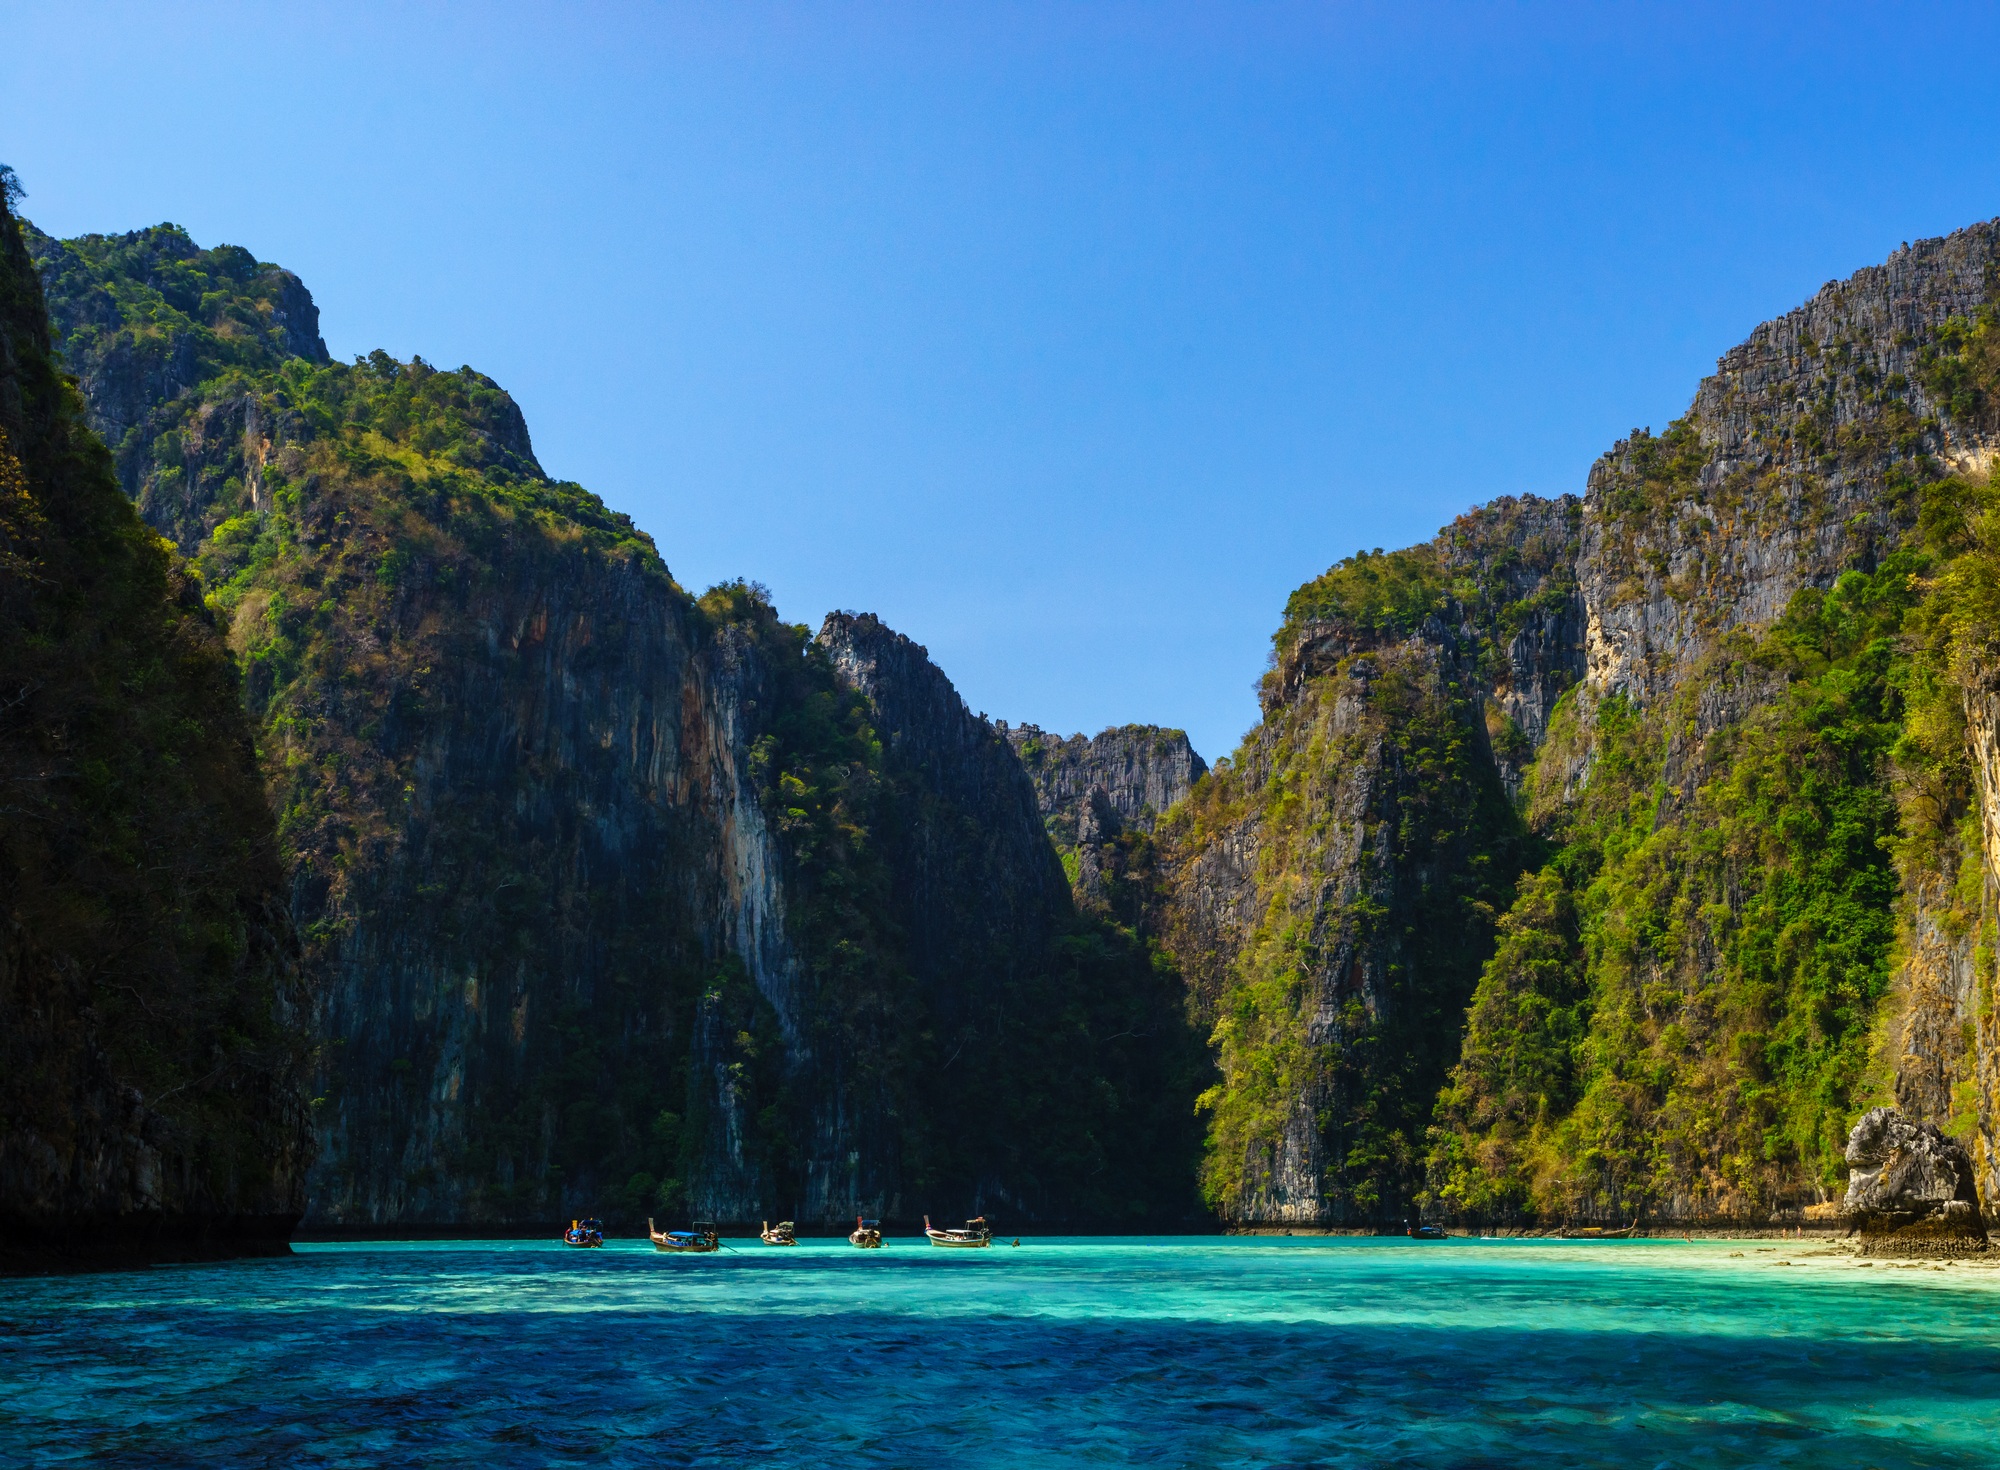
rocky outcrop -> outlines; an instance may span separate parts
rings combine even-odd
[[[324,365],[330,359],[319,332],[317,307],[300,278],[233,245],[203,250],[178,226],[166,224],[117,236],[88,236],[67,244],[26,226],[26,235],[50,305],[53,334],[83,389],[90,424],[111,448],[127,493],[138,499],[153,439],[179,427],[171,405],[226,368],[267,370],[293,358]],[[146,290],[149,310],[138,314],[129,298],[133,285]],[[193,554],[194,542],[182,540],[183,554]]]
[[[1477,694],[1478,646],[1435,615],[1403,639],[1382,640],[1307,678],[1160,828],[1170,917],[1166,943],[1188,976],[1192,1002],[1213,1024],[1223,1082],[1207,1098],[1212,1119],[1206,1187],[1226,1218],[1362,1228],[1406,1214],[1420,1180],[1396,1161],[1412,1156],[1451,1057],[1452,1041],[1489,943],[1491,914],[1519,867],[1521,831],[1488,748]]]
[[[1915,1121],[1895,1108],[1879,1107],[1865,1113],[1851,1131],[1845,1153],[1851,1171],[1841,1210],[1860,1234],[1863,1252],[1870,1254],[1956,1254],[1986,1250],[1987,1238],[1971,1160],[1963,1146],[1930,1123]]]
[[[1077,903],[1115,915],[1132,927],[1153,932],[1160,926],[1150,838],[1162,814],[1184,799],[1208,769],[1182,731],[1135,725],[1107,729],[1095,737],[1056,738],[1030,724],[1011,728],[1003,723],[998,726],[1032,780],[1045,827],[1062,857]]]
[[[1010,726],[998,725],[1032,779],[1042,815],[1059,846],[1074,845],[1092,803],[1099,809],[1093,820],[1100,830],[1112,823],[1151,833],[1159,817],[1184,798],[1209,767],[1192,747],[1183,731],[1139,724],[1110,728],[1089,739],[1078,733],[1062,739],[1031,725]]]
[[[1893,471],[1932,454],[1951,464],[1986,465],[1991,454],[1991,426],[1955,416],[1928,384],[1924,366],[1947,322],[1969,318],[1988,302],[1999,224],[1990,222],[1902,248],[1885,263],[1826,284],[1810,303],[1759,327],[1702,382],[1688,416],[1666,437],[1641,432],[1615,446],[1590,472],[1578,575],[1587,608],[1587,653],[1591,688],[1652,703],[1695,671],[1704,653],[1730,628],[1768,626],[1801,587],[1829,585],[1843,569],[1868,564],[1891,548],[1915,516],[1913,497],[1892,492]]]

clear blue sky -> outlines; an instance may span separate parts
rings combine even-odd
[[[337,355],[377,348],[489,372],[522,402],[544,464],[634,515],[691,589],[737,574],[767,582],[787,618],[869,609],[928,646],[976,710],[1068,731],[1133,720],[1185,726],[1212,759],[1255,722],[1253,687],[1288,590],[1355,548],[1407,544],[1495,494],[1580,492],[1591,460],[1633,425],[1664,426],[1720,354],[1757,324],[1904,242],[2000,213],[2000,12],[1990,7],[1064,5],[229,7],[184,2],[148,8],[10,5],[0,55],[0,158],[19,169],[31,218],[58,235],[180,221],[203,243],[236,242],[303,275]]]

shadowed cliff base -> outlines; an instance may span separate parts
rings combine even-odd
[[[90,1216],[0,1214],[0,1273],[17,1275],[129,1269],[151,1265],[205,1262],[242,1258],[288,1256],[299,1216],[295,1213],[270,1216],[197,1216],[140,1211]]]

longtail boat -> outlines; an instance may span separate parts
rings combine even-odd
[[[1590,1226],[1572,1227],[1565,1226],[1559,1233],[1559,1238],[1582,1240],[1606,1240],[1630,1238],[1635,1234],[1638,1223],[1636,1216],[1633,1223],[1626,1227],[1607,1228]]]
[[[983,1216],[968,1221],[964,1227],[941,1230],[933,1228],[926,1214],[924,1218],[925,1233],[933,1246],[949,1248],[985,1248],[991,1245],[992,1231]]]
[[[578,1220],[573,1219],[571,1227],[562,1235],[563,1243],[572,1248],[584,1249],[601,1248],[603,1243],[601,1222],[594,1218]]]
[[[797,1243],[795,1235],[795,1222],[780,1222],[775,1227],[765,1220],[760,1231],[760,1237],[765,1243],[776,1246],[795,1246]]]
[[[849,1236],[850,1243],[859,1249],[878,1249],[882,1248],[883,1238],[879,1221],[864,1219],[858,1216],[855,1230]]]
[[[1410,1224],[1407,1229],[1407,1233],[1410,1238],[1420,1240],[1442,1240],[1450,1238],[1443,1228],[1433,1224]]]
[[[690,1230],[661,1232],[657,1230],[651,1217],[648,1217],[648,1235],[657,1251],[676,1253],[710,1253],[720,1249],[719,1235],[713,1222],[695,1222]]]

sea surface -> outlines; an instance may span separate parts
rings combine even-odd
[[[302,1246],[294,1258],[0,1282],[0,1464],[123,1466],[966,1466],[1620,1466],[1990,1467],[2000,1463],[2000,1270],[1860,1265],[1812,1243],[1636,1241],[1600,1244],[1295,1238],[1035,1239],[982,1251],[948,1251],[896,1237],[879,1253],[818,1240],[784,1250],[741,1239],[713,1257],[661,1257],[641,1239],[587,1252],[525,1241]]]

